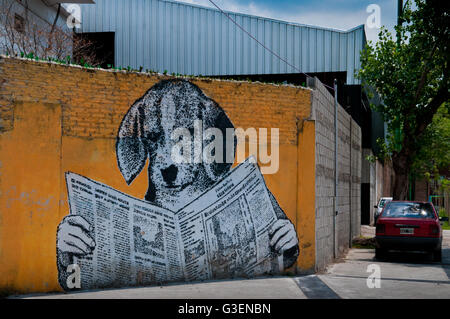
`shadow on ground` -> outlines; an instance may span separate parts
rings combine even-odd
[[[379,260],[379,261],[388,262],[403,263],[408,266],[421,265],[425,264],[434,265],[450,266],[450,248],[444,247],[446,248],[442,248],[442,262],[434,262],[430,253],[422,252],[397,251],[389,251],[385,258]],[[374,256],[372,260],[377,260]],[[443,268],[448,268],[447,266]],[[450,274],[447,272],[448,276]]]
[[[416,251],[418,252],[406,251],[395,251],[393,250],[388,252],[385,258],[379,260],[374,258],[375,249],[364,249],[365,253],[360,255],[353,260],[369,262],[372,261],[377,261],[399,263],[403,263],[407,265],[413,266],[414,264],[421,265],[426,264],[433,265],[437,265],[450,266],[450,247],[442,247],[442,262],[434,262],[432,259],[431,254],[424,252]]]

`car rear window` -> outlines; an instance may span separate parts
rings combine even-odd
[[[427,203],[415,203],[393,202],[389,202],[384,210],[382,215],[383,217],[398,218],[406,217],[409,218],[435,218],[434,213],[431,204]]]

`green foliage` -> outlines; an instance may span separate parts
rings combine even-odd
[[[388,143],[387,144],[383,138],[377,138],[376,142],[379,148],[379,152],[378,155],[367,155],[366,160],[372,163],[376,163],[376,160],[380,160],[383,161],[391,156],[391,150],[388,145],[393,145],[393,142]]]
[[[376,156],[372,155],[368,155],[366,158],[367,161],[371,163],[375,163],[378,158]]]
[[[373,237],[365,237],[361,236],[353,239],[352,244],[352,248],[361,249],[374,249],[375,247],[375,238]]]
[[[436,121],[432,123],[434,115],[442,104],[449,101],[449,91],[450,85],[448,64],[450,60],[450,43],[449,26],[450,2],[434,0],[414,0],[416,5],[412,6],[412,1],[407,1],[402,18],[405,24],[396,27],[397,42],[384,26],[379,33],[379,41],[375,44],[369,42],[361,56],[361,69],[357,74],[364,84],[376,91],[382,99],[382,103],[371,106],[377,111],[381,113],[388,126],[388,143],[381,142],[383,156],[392,157],[395,169],[396,162],[405,163],[405,170],[401,174],[407,174],[412,169],[417,170],[425,162],[428,171],[442,164],[440,157],[448,158],[448,143],[440,143],[443,136],[437,136],[448,133],[448,103]],[[438,124],[445,117],[445,122]],[[432,145],[435,149],[429,150]]]
[[[432,123],[427,128],[424,133],[419,147],[417,153],[414,157],[412,167],[412,173],[419,177],[424,177],[428,179],[435,179],[439,177],[439,172],[449,167],[450,167],[450,103],[444,103],[438,110],[433,119]]]
[[[444,208],[441,208],[439,211],[439,216],[442,217],[449,217]],[[450,230],[450,222],[448,221],[441,223],[443,229],[448,230]]]

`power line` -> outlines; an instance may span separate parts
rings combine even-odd
[[[266,50],[279,59],[295,70],[309,78],[313,78],[313,77],[305,73],[295,66],[290,63],[264,44],[261,42],[239,24],[227,13],[218,6],[214,1],[210,0],[209,0],[215,7],[231,21],[240,29],[260,45]],[[325,84],[326,83],[322,83],[324,86],[334,91],[334,88]]]

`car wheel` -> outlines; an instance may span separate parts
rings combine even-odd
[[[386,256],[387,251],[385,249],[379,248],[375,248],[375,258],[378,259],[384,259]]]
[[[436,262],[441,262],[442,260],[442,249],[440,246],[439,248],[433,251],[432,253],[433,261]]]

